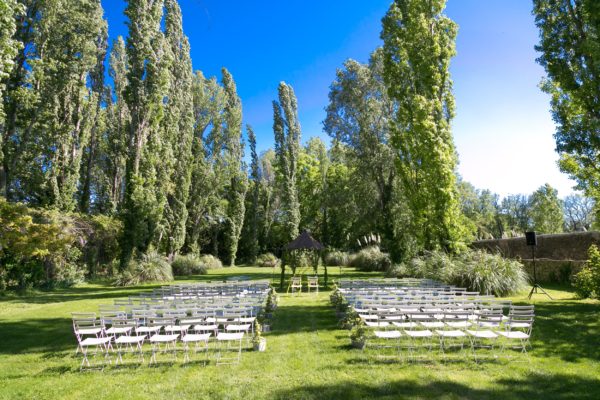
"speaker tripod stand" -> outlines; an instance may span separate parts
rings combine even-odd
[[[544,293],[550,300],[554,300],[553,299],[537,282],[536,266],[535,253],[535,245],[533,245],[532,248],[533,271],[533,284],[530,292],[528,296],[529,301],[530,300],[533,294]]]

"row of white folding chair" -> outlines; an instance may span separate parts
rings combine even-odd
[[[519,349],[525,354],[530,343],[534,314],[533,306],[511,306],[508,320],[504,319],[501,308],[489,309],[479,315],[476,320],[472,320],[471,315],[465,311],[447,312],[441,315],[435,315],[428,313],[407,314],[408,319],[397,321],[381,320],[365,322],[367,326],[375,329],[374,334],[376,338],[387,340],[398,340],[405,335],[410,341],[408,348],[411,352],[416,346],[415,340],[429,341],[426,346],[430,351],[434,344],[434,338],[438,337],[440,351],[445,355],[448,346],[457,345],[462,349],[467,339],[472,351],[473,356],[478,362],[477,350],[484,348],[493,350],[497,340],[502,338],[500,350],[502,354],[509,343],[516,342],[517,346],[510,346]]]

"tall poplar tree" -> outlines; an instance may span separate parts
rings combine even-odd
[[[233,78],[226,68],[222,68],[222,81],[226,98],[225,106],[223,111],[224,159],[224,166],[226,170],[226,184],[224,196],[227,201],[226,220],[226,236],[227,254],[229,265],[234,266],[240,237],[244,221],[245,209],[245,199],[248,183],[248,179],[242,159],[244,154],[243,149],[242,126],[242,107]]]
[[[275,150],[278,168],[282,178],[283,208],[286,240],[291,241],[298,235],[300,220],[300,207],[296,182],[297,167],[300,149],[301,128],[298,120],[297,101],[293,88],[284,82],[280,82],[278,89],[278,101],[273,101],[274,119],[273,127],[275,139]]]
[[[542,90],[550,94],[552,115],[557,126],[555,136],[558,151],[561,157],[559,165],[562,171],[567,173],[577,181],[579,188],[598,202],[600,198],[600,123],[600,3],[596,0],[534,0],[534,12],[536,24],[540,31],[540,43],[536,48],[541,54],[537,61],[545,68],[548,78],[542,82]]]
[[[258,254],[259,242],[258,243],[259,233],[259,200],[261,184],[259,166],[259,160],[256,148],[256,137],[251,126],[247,124],[246,128],[247,132],[251,158],[250,171],[251,189],[250,206],[247,213],[248,219],[247,223],[248,227],[247,232],[249,233],[248,258],[250,262],[254,262]]]
[[[112,80],[112,95],[108,97],[106,112],[106,126],[100,139],[99,150],[97,161],[99,171],[96,183],[96,200],[94,206],[95,211],[110,214],[117,213],[122,204],[128,141],[130,114],[125,98],[125,94],[128,83],[128,62],[124,39],[120,35],[113,43],[109,60],[109,75]]]
[[[165,0],[166,15],[165,32],[168,49],[171,54],[172,63],[169,70],[170,78],[167,104],[165,106],[165,116],[163,124],[170,147],[171,157],[166,157],[166,162],[171,164],[170,176],[166,176],[170,183],[167,189],[167,201],[164,213],[164,217],[166,253],[171,258],[178,252],[185,243],[186,225],[188,215],[187,204],[191,180],[192,165],[191,154],[192,140],[194,131],[193,98],[192,86],[193,82],[193,75],[189,42],[183,31],[181,10],[176,0]]]
[[[7,0],[0,3],[0,166],[3,162],[3,151],[2,147],[3,135],[1,134],[4,130],[5,121],[4,106],[2,99],[4,98],[4,92],[6,85],[6,81],[9,77],[14,65],[14,60],[18,53],[19,49],[23,44],[14,38],[17,28],[16,18],[24,13],[24,7],[15,0]],[[4,190],[0,190],[0,195],[4,194]]]
[[[449,70],[450,60],[455,53],[456,24],[443,14],[446,0],[395,0],[383,20],[382,38],[384,43],[384,77],[390,98],[396,102],[396,111],[391,125],[393,146],[397,153],[397,170],[402,182],[402,189],[411,212],[412,226],[418,247],[429,249],[442,248],[455,251],[460,245],[462,231],[455,173],[457,158],[452,136],[450,122],[454,115],[454,101]]]
[[[153,241],[163,214],[165,195],[158,177],[164,145],[166,145],[160,125],[163,114],[163,102],[168,92],[169,74],[169,60],[164,36],[161,30],[164,4],[163,0],[129,0],[125,12],[128,18],[129,35],[127,39],[128,81],[125,97],[131,116],[129,127],[124,206],[123,212],[124,228],[122,244],[121,270],[126,267],[133,254],[135,249],[144,252]]]

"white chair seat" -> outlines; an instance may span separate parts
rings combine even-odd
[[[421,325],[429,329],[442,328],[444,327],[444,323],[440,321],[433,321],[429,322],[421,322]]]
[[[205,325],[199,324],[201,325],[195,325],[193,329],[193,330],[198,331],[213,331],[218,329],[218,325],[215,324],[211,325]]]
[[[150,342],[155,343],[163,343],[172,342],[176,341],[179,336],[179,334],[169,334],[165,335],[159,334],[155,334],[150,338]]]
[[[91,337],[85,339],[80,342],[80,346],[84,347],[91,346],[105,345],[109,343],[112,339],[110,337],[92,338]]]
[[[524,340],[529,338],[529,335],[524,332],[520,331],[499,331],[498,334],[509,339],[517,339]]]
[[[78,329],[76,332],[76,334],[81,335],[96,335],[100,334],[101,330],[101,328],[84,328],[82,329]]]
[[[429,330],[406,330],[405,333],[407,335],[414,338],[421,337],[431,337],[433,336],[433,332]]]
[[[231,324],[226,326],[226,331],[238,332],[241,331],[247,331],[250,329],[251,325],[249,324]]]
[[[470,335],[474,337],[488,339],[493,339],[498,337],[498,335],[492,331],[488,330],[475,331],[471,330],[466,330],[466,332]]]
[[[387,339],[391,339],[400,338],[401,336],[401,332],[396,330],[392,331],[374,331],[374,335],[379,338]]]
[[[147,335],[140,335],[136,336],[121,336],[115,339],[115,343],[118,344],[136,344],[141,342],[145,340],[146,336]]]
[[[527,322],[510,322],[505,325],[512,328],[529,328],[531,325],[531,323]]]
[[[447,325],[452,328],[467,328],[471,326],[472,325],[470,321],[459,321],[455,322],[449,321],[451,322],[446,322]]]
[[[165,326],[165,331],[170,332],[180,332],[187,331],[190,327],[192,325],[169,325]]]
[[[208,333],[204,334],[187,334],[180,340],[183,342],[199,342],[203,341],[207,342],[209,339],[211,335],[211,333]]]
[[[217,338],[218,341],[228,341],[241,340],[245,334],[242,332],[226,333],[220,332],[222,333],[218,333]]]
[[[384,321],[380,322],[374,322],[366,321],[365,324],[369,327],[386,327],[390,325],[389,323]]]
[[[253,323],[256,319],[256,317],[241,317],[237,319],[237,322],[246,323]]]
[[[480,322],[477,324],[481,327],[488,328],[497,328],[501,325],[500,324],[499,322]]]
[[[374,320],[378,319],[377,315],[365,314],[359,314],[359,317],[364,320]]]
[[[106,330],[106,334],[111,335],[122,335],[127,334],[132,331],[132,327],[112,327]]]
[[[436,330],[437,334],[443,337],[465,337],[466,335],[464,331],[458,330]]]
[[[136,333],[149,334],[159,332],[162,327],[160,326],[146,326],[142,327],[139,327],[135,329]]]
[[[394,315],[390,316],[385,316],[385,319],[391,321],[396,321],[403,320],[403,317],[398,315]]]
[[[400,328],[407,329],[413,329],[418,327],[418,324],[414,322],[393,322],[393,325]]]

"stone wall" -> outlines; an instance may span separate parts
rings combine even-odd
[[[578,272],[587,259],[587,251],[591,245],[595,244],[600,248],[600,232],[577,232],[560,234],[538,235],[537,240],[538,244],[535,249],[537,278],[541,282],[569,282],[573,274]],[[530,274],[533,275],[532,260],[532,247],[527,245],[524,237],[515,238],[477,241],[472,244],[473,248],[482,249],[492,252],[497,252],[508,258],[520,259]]]

